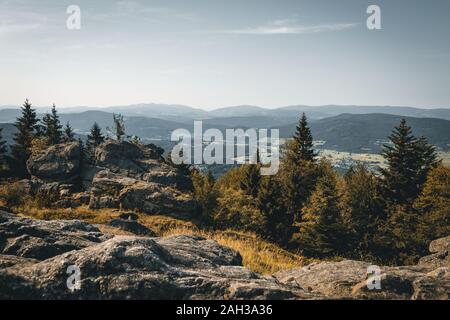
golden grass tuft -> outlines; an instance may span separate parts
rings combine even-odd
[[[92,224],[105,224],[113,218],[118,216],[120,212],[115,212],[110,209],[91,210],[87,206],[83,206],[76,208],[59,208],[55,209],[51,208],[38,208],[30,205],[26,205],[26,206],[18,208],[14,211],[20,215],[43,220],[82,220],[88,222]]]
[[[262,274],[272,274],[283,269],[288,269],[302,266],[313,262],[313,260],[294,254],[281,248],[276,245],[266,241],[255,235],[250,233],[240,232],[232,230],[220,231],[213,231],[215,232],[186,228],[175,228],[167,230],[162,236],[167,236],[181,234],[196,234],[215,241],[222,245],[233,249],[239,252],[243,259],[243,265],[253,271]]]
[[[107,225],[101,224],[103,225],[96,225],[101,232],[106,234],[110,234],[120,236],[134,236],[134,234],[130,232],[122,230],[118,228]]]
[[[139,214],[138,221],[142,224],[148,228],[153,230],[157,235],[162,236],[166,234],[171,230],[185,229],[188,230],[196,230],[197,228],[193,222],[175,218],[173,217],[161,215],[153,215]]]

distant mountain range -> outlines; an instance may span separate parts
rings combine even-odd
[[[141,116],[162,119],[179,122],[195,119],[227,118],[234,117],[266,117],[286,122],[298,117],[304,111],[310,119],[321,119],[335,116],[346,113],[351,114],[363,114],[378,113],[423,118],[438,118],[450,120],[450,109],[427,109],[408,107],[386,106],[346,106],[338,105],[316,106],[318,107],[300,105],[283,107],[274,109],[267,109],[256,106],[249,106],[245,105],[222,108],[209,111],[182,105],[156,104],[137,104],[133,105],[105,107],[104,108],[94,107],[79,107],[63,108],[59,109],[60,113],[78,113],[88,111],[100,111],[112,113],[119,113],[129,116]],[[4,106],[0,108],[0,122],[6,122],[13,121],[17,115],[17,110],[20,106]],[[37,108],[38,112],[43,113],[50,111],[50,107]]]
[[[193,120],[203,120],[203,129],[214,128],[221,130],[228,128],[279,128],[281,137],[291,137],[298,119],[303,111],[308,115],[315,140],[321,141],[321,147],[340,151],[361,152],[379,152],[381,144],[385,143],[393,127],[400,122],[401,118],[406,118],[408,122],[413,128],[414,134],[426,136],[429,140],[443,150],[450,150],[450,109],[424,109],[404,107],[325,106],[320,107],[294,106],[275,109],[268,109],[252,106],[239,106],[207,111],[180,105],[141,104],[137,105],[100,108],[91,108],[85,107],[65,109],[60,109],[60,118],[62,123],[70,122],[76,133],[82,136],[86,135],[95,121],[105,130],[112,127],[112,113],[120,113],[124,115],[126,127],[128,135],[135,135],[149,141],[159,141],[163,147],[169,147],[170,133],[176,129],[183,128],[193,131]],[[4,128],[3,135],[7,141],[11,143],[15,128],[12,124],[20,114],[20,109],[16,108],[0,109],[0,127]],[[49,109],[37,108],[40,119]]]
[[[421,117],[438,118],[450,120],[450,109],[424,109],[408,107],[374,106],[343,106],[333,105],[313,107],[311,106],[291,106],[272,109],[267,109],[256,106],[247,106],[247,105],[228,107],[207,111],[186,106],[178,105],[146,104],[117,107],[110,107],[102,109],[103,111],[120,113],[128,115],[136,115],[167,119],[168,120],[175,120],[175,116],[180,123],[180,117],[191,119],[226,118],[235,117],[266,117],[285,120],[299,117],[300,113],[304,112],[312,119],[320,119],[339,115],[344,113],[357,114],[379,113],[415,117]]]

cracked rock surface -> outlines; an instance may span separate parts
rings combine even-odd
[[[448,262],[448,240],[440,239],[430,245],[434,252],[432,256],[423,258],[417,266],[381,267],[381,290],[369,290],[366,284],[368,263],[357,261],[323,262],[279,272],[271,276],[259,275],[242,266],[242,258],[239,253],[214,241],[193,235],[180,235],[162,238],[145,236],[115,236],[101,233],[98,228],[82,221],[45,221],[22,218],[0,210],[0,298],[5,299],[200,299],[448,299],[450,291],[450,266]],[[79,268],[79,290],[69,291],[68,280],[72,273],[67,272],[70,265]]]

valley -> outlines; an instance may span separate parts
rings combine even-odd
[[[194,120],[203,120],[203,131],[214,128],[224,133],[227,128],[279,129],[281,139],[291,138],[296,126],[296,120],[303,111],[309,118],[316,147],[322,155],[330,159],[336,167],[344,169],[357,161],[366,162],[371,168],[383,164],[380,154],[383,144],[388,142],[388,136],[394,126],[404,117],[413,128],[415,136],[425,136],[437,147],[444,164],[449,164],[450,140],[450,111],[446,109],[424,109],[404,107],[327,106],[317,107],[297,106],[268,109],[252,106],[230,107],[209,111],[178,105],[141,104],[128,106],[99,108],[91,107],[60,109],[61,124],[70,123],[76,135],[84,140],[94,122],[97,122],[104,132],[111,136],[113,124],[112,119],[113,112],[123,114],[128,137],[137,136],[145,143],[154,143],[169,152],[177,143],[169,140],[172,131],[183,128],[193,132]],[[0,125],[4,139],[11,144],[16,130],[13,123],[20,113],[20,109],[8,107],[0,110]],[[37,111],[40,118],[47,109],[38,107]],[[223,171],[223,169],[214,168],[213,171]]]

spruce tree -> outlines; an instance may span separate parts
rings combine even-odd
[[[0,178],[2,178],[6,176],[8,171],[9,171],[8,162],[8,158],[6,155],[8,149],[6,141],[4,140],[2,134],[3,128],[0,128]]]
[[[7,143],[3,138],[2,131],[3,133],[3,128],[0,128],[0,157],[2,157],[7,153],[8,149]]]
[[[337,188],[336,174],[332,171],[324,175],[319,179],[316,190],[313,193],[302,211],[303,215],[300,231],[295,240],[297,241],[301,251],[307,256],[324,257],[336,255],[345,251],[346,245],[345,233],[340,216],[339,199]]]
[[[241,178],[240,185],[241,188],[244,193],[253,197],[256,198],[258,194],[259,185],[261,180],[260,170],[260,166],[256,164],[248,164],[250,165],[245,165],[243,169],[243,173]]]
[[[67,122],[64,128],[63,139],[64,142],[70,142],[74,141],[75,137],[74,131],[69,122]]]
[[[101,130],[100,126],[95,122],[90,131],[90,132],[87,137],[86,148],[89,155],[93,156],[97,147],[105,141],[105,138],[102,133]]]
[[[359,164],[355,167],[351,167],[344,178],[345,184],[341,205],[343,213],[343,219],[346,227],[351,238],[351,250],[359,257],[370,254],[373,250],[374,245],[373,240],[378,231],[378,227],[381,221],[385,220],[385,213],[382,200],[379,193],[378,179],[372,174],[364,164]]]
[[[217,200],[217,208],[214,213],[215,228],[225,229],[230,228],[254,232],[264,236],[263,227],[266,225],[265,220],[261,212],[257,207],[253,197],[245,194],[242,190],[226,189],[220,195]]]
[[[292,235],[292,231],[293,217],[287,211],[283,197],[282,189],[278,180],[273,176],[263,177],[261,181],[256,202],[259,209],[264,217],[265,224],[263,228],[264,236],[271,240],[283,245],[287,244]]]
[[[295,221],[300,222],[301,220],[301,210],[314,190],[321,170],[322,163],[317,163],[309,161],[303,161],[299,164],[295,164],[291,159],[287,158],[282,161],[279,175],[283,190],[283,194],[288,212],[293,216]]]
[[[418,160],[418,177],[419,185],[422,187],[426,181],[429,173],[433,169],[435,168],[442,162],[438,159],[436,151],[436,147],[428,143],[427,139],[423,136],[418,138],[416,145],[416,149],[419,155]]]
[[[192,180],[194,191],[194,195],[196,200],[200,206],[203,220],[204,224],[211,224],[213,221],[213,213],[217,205],[218,191],[216,190],[214,177],[211,171],[206,174],[204,174],[195,169],[192,172]]]
[[[427,241],[430,241],[450,234],[450,169],[440,165],[430,171],[421,193],[414,203],[413,207],[420,214],[420,221],[418,233]]]
[[[289,151],[289,155],[292,159],[294,163],[299,164],[303,161],[310,161],[314,162],[316,154],[313,148],[313,139],[310,128],[309,128],[306,115],[303,113],[296,128],[293,138],[293,142]]]
[[[313,148],[313,138],[307,120],[306,115],[303,113],[295,132],[293,139],[287,142],[283,155],[281,167],[281,178],[287,210],[294,218],[297,222],[301,221],[301,209],[311,194],[314,190],[316,184],[318,173],[315,160],[316,154]]]
[[[35,136],[38,123],[38,119],[36,113],[28,99],[24,103],[21,110],[22,112],[21,116],[16,120],[15,126],[18,131],[15,135],[14,138],[15,143],[12,147],[12,154],[15,160],[15,164],[17,167],[17,174],[20,176],[27,176],[26,166],[26,162],[31,154],[32,142]]]
[[[384,145],[383,155],[387,161],[388,169],[381,169],[384,178],[383,183],[384,196],[389,203],[395,205],[402,205],[411,204],[413,200],[417,197],[426,178],[428,171],[438,163],[436,153],[434,147],[429,145],[425,138],[421,138],[417,139],[412,133],[411,127],[408,126],[405,119],[402,119],[400,124],[395,127],[390,137],[391,145]]]
[[[47,139],[47,140],[50,145],[54,145],[60,143],[62,138],[62,127],[60,123],[59,117],[57,113],[56,107],[54,104],[53,106],[50,114],[46,114],[43,119],[42,121],[44,126],[44,135]]]

